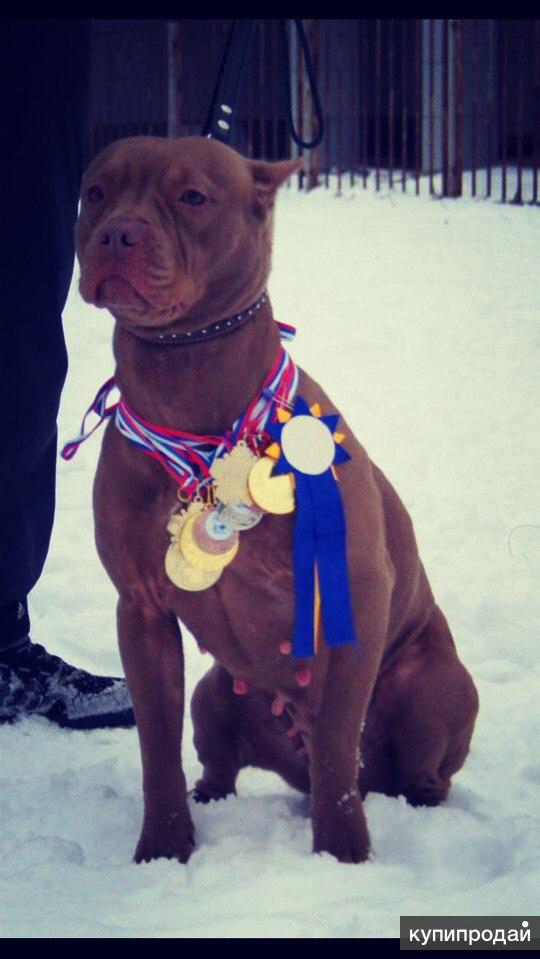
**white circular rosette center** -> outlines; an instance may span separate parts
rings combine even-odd
[[[280,440],[283,453],[292,467],[302,473],[313,475],[318,475],[327,471],[333,463],[335,455],[335,443],[332,433],[326,424],[315,417],[307,415],[299,415],[291,418],[283,427]]]

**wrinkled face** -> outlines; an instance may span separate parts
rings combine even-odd
[[[221,316],[243,307],[263,291],[270,267],[271,237],[271,213],[277,188],[301,165],[299,160],[270,163],[249,160],[217,141],[196,137],[173,140],[140,137],[118,141],[104,150],[88,167],[82,183],[80,215],[76,226],[76,247],[81,269],[80,290],[85,301],[109,309],[115,318],[128,327],[160,328],[179,323],[187,328],[200,317]]]

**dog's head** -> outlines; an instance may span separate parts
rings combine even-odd
[[[270,269],[272,211],[277,190],[302,164],[301,159],[275,162],[251,161],[217,141],[196,136],[172,140],[148,137],[138,137],[117,141],[101,152],[91,163],[83,178],[80,213],[76,228],[76,247],[81,270],[80,291],[86,301],[109,310],[126,327],[154,329],[178,324],[187,329],[196,326],[198,319],[218,318],[243,308],[263,292]]]

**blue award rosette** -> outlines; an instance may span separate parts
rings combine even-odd
[[[295,616],[292,655],[296,657],[309,657],[315,655],[319,598],[325,642],[330,647],[356,643],[346,551],[346,524],[341,494],[333,467],[351,458],[339,444],[341,437],[335,432],[340,416],[336,414],[320,415],[318,404],[311,407],[298,395],[290,412],[280,416],[281,422],[267,424],[267,431],[281,449],[273,471],[274,475],[292,473],[295,481],[296,514],[293,547],[293,562],[295,589]]]

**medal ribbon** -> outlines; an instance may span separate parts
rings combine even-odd
[[[257,395],[225,435],[201,435],[169,429],[147,421],[130,408],[122,397],[114,404],[107,406],[107,399],[115,384],[114,378],[109,379],[100,389],[84,416],[79,436],[65,444],[61,452],[62,459],[71,460],[81,445],[107,419],[115,413],[115,425],[126,438],[148,455],[160,462],[187,496],[194,495],[201,485],[208,481],[213,460],[232,448],[240,439],[244,439],[253,446],[257,446],[273,411],[274,406],[289,406],[294,397],[298,383],[298,370],[288,353],[281,347],[274,364]],[[294,326],[278,323],[282,338],[291,339],[295,332]],[[85,423],[91,413],[98,415],[98,422],[88,430]]]

